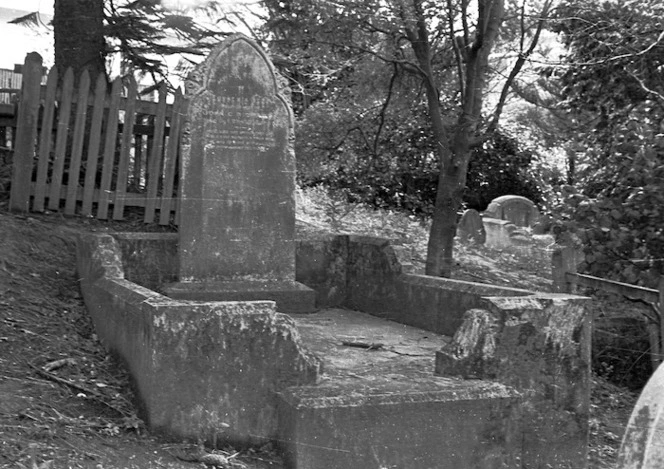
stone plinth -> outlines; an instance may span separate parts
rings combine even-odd
[[[176,299],[194,301],[251,301],[269,299],[276,302],[277,311],[289,313],[307,313],[313,311],[316,298],[315,291],[300,283],[293,281],[257,281],[237,280],[233,281],[178,282],[167,286],[165,290],[169,297]]]

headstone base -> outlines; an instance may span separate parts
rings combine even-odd
[[[240,280],[236,281],[210,281],[178,282],[165,286],[164,292],[169,298],[193,301],[252,301],[267,300],[276,301],[277,312],[288,313],[309,313],[316,310],[315,306],[316,294],[314,290],[298,282],[292,281],[261,281]]]

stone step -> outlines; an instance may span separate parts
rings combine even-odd
[[[287,466],[292,469],[343,468],[379,469],[384,468],[422,469],[431,468],[492,468],[519,467],[520,447],[517,408],[521,397],[514,390],[497,383],[477,380],[463,380],[434,376],[434,354],[449,338],[361,313],[338,310],[326,310],[316,314],[294,317],[304,345],[323,359],[324,373],[316,386],[291,387],[280,393],[279,412],[279,438]]]
[[[171,298],[192,301],[255,301],[268,300],[275,301],[277,311],[284,313],[309,313],[315,311],[316,294],[314,290],[298,282],[286,280],[282,281],[257,281],[236,280],[232,281],[205,281],[177,282],[166,285],[163,290]]]

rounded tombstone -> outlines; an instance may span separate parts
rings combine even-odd
[[[460,240],[474,242],[478,244],[484,244],[486,240],[486,231],[481,217],[478,211],[473,209],[468,209],[463,212],[458,224],[457,231]]]
[[[484,212],[485,216],[502,220],[506,220],[511,222],[518,226],[525,227],[531,227],[539,220],[540,216],[539,211],[533,202],[525,197],[514,195],[505,195],[497,198],[493,199],[487,208]]]

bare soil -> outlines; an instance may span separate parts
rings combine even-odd
[[[8,213],[5,204],[0,203],[0,468],[46,469],[51,468],[200,468],[203,460],[218,467],[241,467],[253,469],[279,469],[284,466],[271,446],[239,452],[232,448],[217,450],[204,449],[194,442],[170,442],[149,434],[138,416],[126,374],[107,354],[97,339],[80,296],[75,268],[75,234],[80,231],[137,231],[146,229],[139,219],[116,224],[75,217],[64,218],[56,214],[22,216]],[[461,246],[457,278],[530,288],[544,289],[548,283],[545,262],[511,252],[492,252],[484,248]],[[593,389],[591,431],[590,468],[612,468],[622,432],[634,404],[635,395],[598,379]],[[414,240],[405,240],[413,249],[416,264],[422,260],[415,253],[420,251]],[[151,226],[151,230],[170,230]]]

